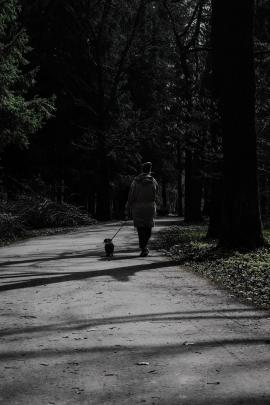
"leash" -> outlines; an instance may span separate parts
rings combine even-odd
[[[129,220],[127,219],[125,220],[124,220],[120,227],[114,235],[111,240],[112,241],[120,231],[127,222]]]

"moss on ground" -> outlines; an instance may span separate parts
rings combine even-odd
[[[160,231],[155,242],[155,248],[166,250],[170,256],[182,264],[189,265],[196,272],[226,288],[234,294],[250,303],[264,309],[270,309],[270,247],[261,248],[251,252],[243,251],[222,250],[216,248],[216,240],[206,240],[207,226],[189,226],[182,225],[171,227]],[[265,236],[270,242],[270,229],[265,230]]]

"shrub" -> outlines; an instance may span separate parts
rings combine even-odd
[[[46,199],[45,200],[35,201],[31,206],[26,206],[24,211],[22,213],[22,219],[26,226],[36,229],[40,228],[71,227],[77,226],[88,225],[93,224],[94,220],[85,213],[78,208],[74,206],[67,204],[59,204]]]
[[[22,223],[18,217],[13,215],[9,213],[2,213],[4,212],[0,213],[0,239],[1,241],[8,240],[14,240],[18,237],[21,237],[25,235],[25,229]]]
[[[88,214],[77,207],[67,204],[62,204],[56,203],[48,199],[27,196],[23,196],[19,199],[5,203],[0,203],[0,230],[1,234],[0,239],[1,243],[29,235],[31,235],[30,231],[39,229],[50,228],[63,228],[90,225],[97,222],[87,215]]]

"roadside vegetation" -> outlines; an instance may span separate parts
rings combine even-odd
[[[22,238],[40,235],[47,235],[62,232],[78,226],[91,225],[97,221],[88,216],[88,214],[75,206],[68,204],[60,204],[42,197],[37,197],[21,196],[19,199],[7,202],[0,202],[0,245],[2,245],[16,240]]]
[[[206,239],[207,231],[207,225],[183,225],[177,226],[173,226],[159,232],[157,239],[155,241],[155,248],[163,250],[177,261],[183,265],[189,266],[196,272],[227,289],[233,294],[246,301],[264,309],[270,309],[270,246],[268,246],[251,251],[243,250],[226,250],[217,248],[217,241],[212,239],[210,240]],[[266,241],[270,241],[270,231],[268,228],[264,233]]]

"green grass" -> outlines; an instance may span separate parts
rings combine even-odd
[[[250,252],[229,251],[217,249],[215,240],[206,240],[207,226],[173,226],[160,232],[155,243],[156,248],[166,250],[173,258],[181,263],[189,266],[196,272],[224,287],[235,295],[260,308],[266,309],[270,309],[270,247],[266,247]],[[270,241],[270,228],[264,231],[266,240]]]

